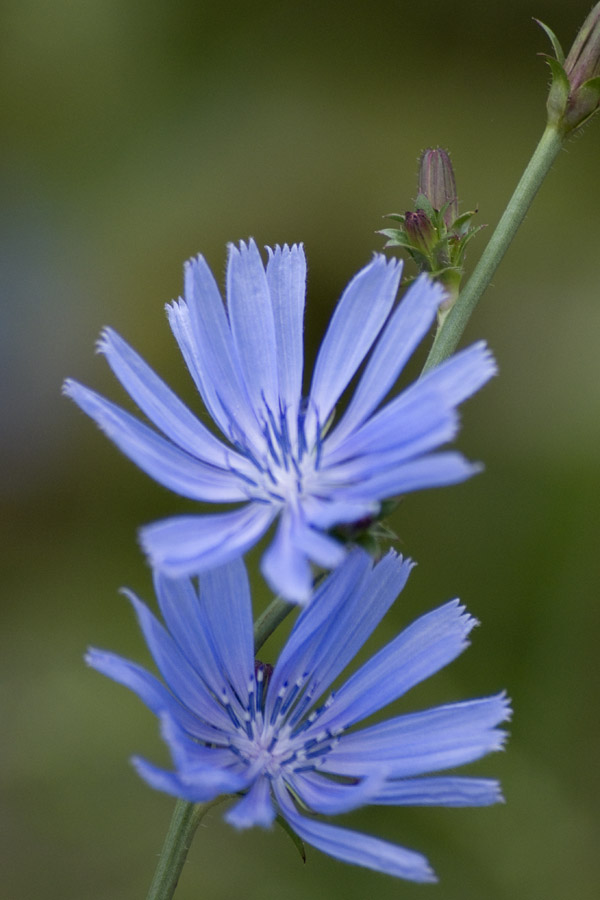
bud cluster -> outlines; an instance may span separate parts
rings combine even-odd
[[[473,226],[469,223],[477,210],[459,215],[455,177],[448,153],[440,148],[426,149],[420,156],[418,194],[413,211],[408,211],[403,214],[393,214],[387,217],[400,223],[400,227],[380,231],[388,240],[385,247],[401,247],[406,250],[417,266],[420,273],[427,273],[445,287],[448,296],[440,308],[440,316],[447,313],[457,298],[462,275],[466,246],[472,237],[485,226]]]

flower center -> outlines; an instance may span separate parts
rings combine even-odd
[[[339,739],[339,733],[334,734],[327,728],[315,733],[314,726],[323,710],[329,707],[333,697],[329,697],[325,704],[307,716],[306,712],[314,700],[311,689],[303,691],[307,679],[300,679],[292,685],[284,683],[274,698],[267,699],[267,688],[273,671],[270,665],[256,661],[254,674],[249,685],[249,702],[241,717],[229,705],[227,709],[236,729],[228,747],[257,775],[262,774],[274,778],[285,775],[286,769],[290,774],[315,769]]]
[[[315,440],[308,447],[305,425],[305,412],[301,411],[293,422],[288,411],[280,408],[275,415],[265,402],[261,427],[263,442],[260,448],[250,447],[247,442],[234,441],[237,450],[252,463],[256,471],[256,479],[241,475],[248,484],[248,499],[271,503],[288,504],[306,492],[310,476],[319,468],[321,453],[321,428],[317,417]]]

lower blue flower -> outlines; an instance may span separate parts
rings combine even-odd
[[[338,859],[418,882],[436,880],[426,858],[416,852],[318,820],[313,814],[332,816],[367,804],[398,805],[483,806],[502,801],[499,784],[491,779],[432,774],[474,761],[503,746],[505,732],[496,727],[510,716],[509,704],[504,694],[441,706],[395,717],[360,728],[355,727],[457,657],[468,646],[468,635],[475,623],[456,599],[419,618],[357,670],[332,694],[331,686],[376,627],[405,584],[413,564],[391,551],[375,566],[366,552],[357,549],[317,588],[318,600],[302,611],[274,668],[254,660],[251,600],[246,571],[240,560],[201,575],[198,590],[192,581],[155,574],[155,587],[166,629],[139,599],[128,593],[164,683],[136,664],[106,651],[90,650],[86,659],[91,666],[134,691],[160,719],[164,738],[170,749],[175,771],[167,771],[136,757],[135,769],[151,786],[192,802],[206,802],[228,793],[237,797],[224,818],[235,827],[270,826],[279,813],[302,840]]]

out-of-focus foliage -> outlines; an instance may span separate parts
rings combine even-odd
[[[253,235],[260,244],[304,240],[310,262],[307,339],[313,353],[340,289],[382,242],[383,214],[413,207],[418,152],[431,145],[450,148],[466,211],[479,205],[481,220],[494,225],[544,125],[547,70],[536,54],[548,48],[531,15],[548,23],[567,47],[589,8],[559,0],[422,3],[370,1],[228,3],[6,0],[0,13],[0,73],[3,297],[0,360],[3,389],[2,489],[3,613],[1,636],[3,894],[12,899],[125,900],[144,895],[173,804],[140,783],[126,762],[132,752],[165,760],[153,718],[127,692],[85,669],[81,657],[89,642],[147,661],[119,585],[128,584],[150,600],[149,575],[134,539],[137,525],[189,507],[135,470],[59,392],[63,376],[73,375],[118,400],[124,399],[92,347],[102,324],[112,324],[193,404],[198,403],[169,334],[162,304],[180,292],[182,260],[201,250],[216,271],[223,271],[225,242]],[[350,825],[426,850],[442,881],[435,894],[445,900],[560,900],[567,895],[587,900],[598,896],[598,638],[600,587],[597,565],[600,431],[597,338],[600,321],[600,279],[597,268],[600,130],[596,123],[566,147],[469,328],[469,338],[486,337],[500,362],[501,376],[466,407],[460,445],[468,456],[486,462],[486,473],[463,486],[412,496],[400,503],[392,519],[402,550],[420,562],[409,587],[387,620],[390,635],[420,612],[458,594],[484,626],[469,654],[410,699],[423,705],[508,688],[516,710],[508,752],[472,768],[502,778],[508,805],[492,810],[376,810],[348,815]],[[236,834],[222,826],[218,809],[196,838],[177,898],[327,897],[412,896],[415,888],[310,853],[305,867],[280,831]],[[467,272],[487,235],[467,255]],[[256,579],[258,606],[268,598]]]

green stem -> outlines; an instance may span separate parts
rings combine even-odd
[[[297,605],[286,601],[279,596],[274,598],[264,612],[259,616],[254,625],[254,631],[255,653],[259,650],[269,637],[293,609],[297,608]]]
[[[497,268],[562,146],[564,134],[555,127],[548,125],[503,214],[473,273],[460,294],[455,304],[438,330],[423,371],[428,371],[452,354],[456,347],[471,315],[482,294],[492,279]]]
[[[215,800],[207,803],[199,804],[190,803],[178,798],[175,808],[148,894],[146,900],[169,900],[174,893],[197,827],[208,810],[224,798],[220,797]]]
[[[170,900],[173,896],[197,827],[208,810],[226,798],[222,796],[208,803],[196,804],[178,799],[146,900]],[[255,651],[257,652],[277,627],[296,606],[276,596],[265,610],[257,619],[254,626]]]

